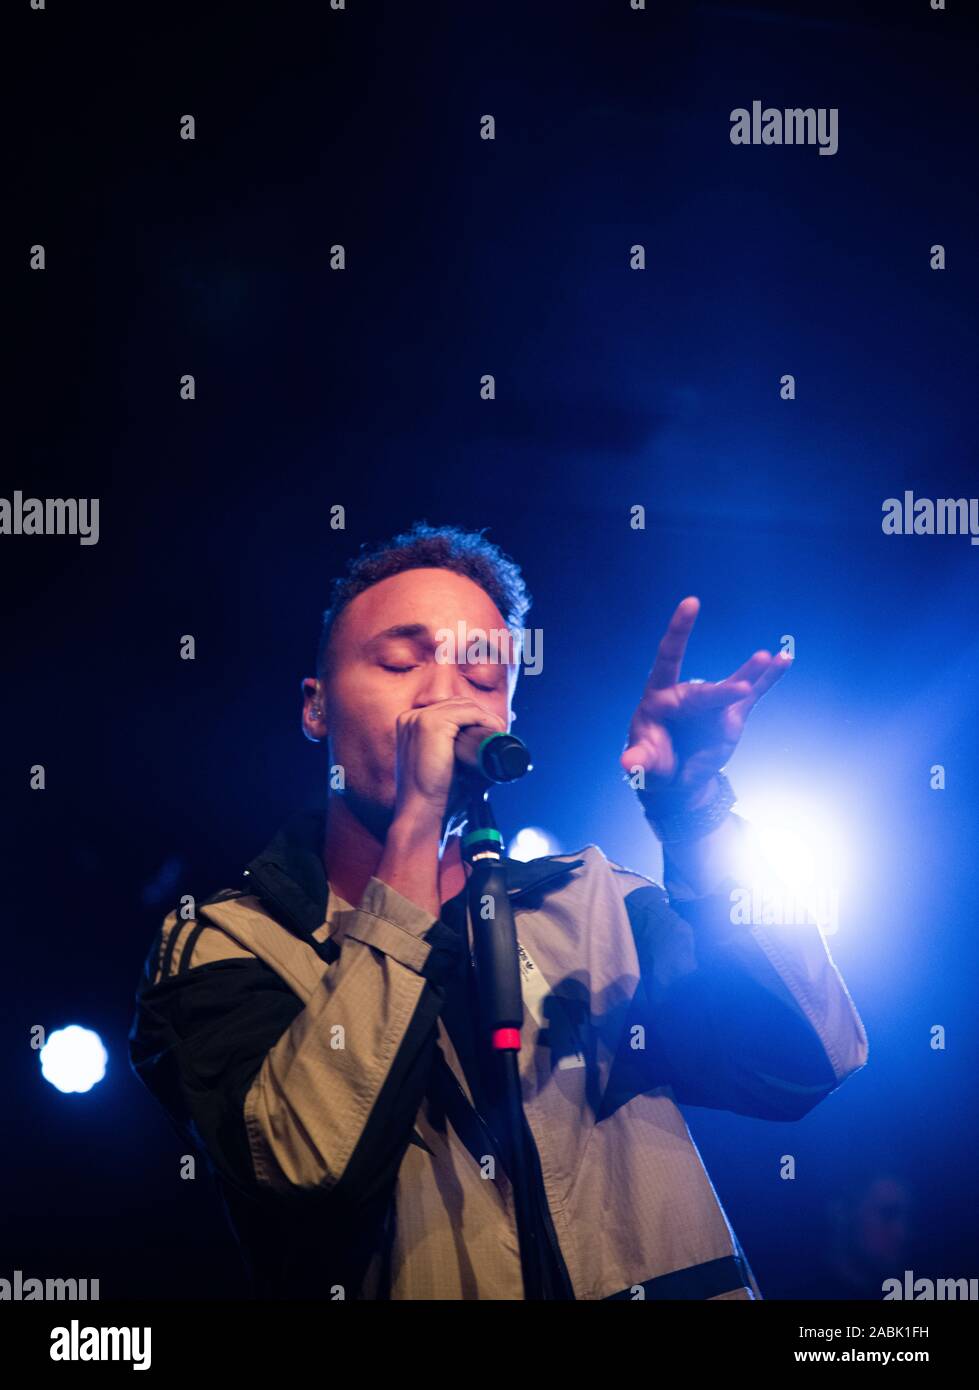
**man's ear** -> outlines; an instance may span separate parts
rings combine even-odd
[[[301,725],[304,736],[311,741],[317,743],[324,741],[327,736],[327,730],[325,700],[320,683],[315,677],[304,677],[301,683],[303,698],[303,707]]]

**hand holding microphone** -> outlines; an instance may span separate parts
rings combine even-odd
[[[522,742],[506,732],[506,721],[471,699],[460,695],[401,713],[396,724],[397,749],[396,762],[397,788],[395,818],[430,818],[440,824],[452,792],[454,778],[470,779],[473,784],[512,780],[530,769],[529,757]]]
[[[474,794],[494,780],[510,780],[530,768],[529,758],[521,741],[506,733],[506,721],[473,700],[461,695],[401,713],[396,722],[396,793],[394,814],[376,876],[438,918],[441,902],[438,877],[439,849],[446,809],[453,794],[470,788]]]
[[[468,697],[457,696],[401,712],[396,723],[396,789],[395,821],[407,821],[418,827],[428,821],[440,827],[453,786],[453,779],[474,767],[479,743],[490,734],[507,732],[505,720]],[[456,743],[464,729],[467,734],[460,751],[464,757],[457,760]]]

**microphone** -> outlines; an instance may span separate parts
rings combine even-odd
[[[485,736],[477,726],[460,731],[455,744],[457,761],[479,774],[489,783],[507,783],[517,780],[532,769],[529,751],[524,743],[512,734],[497,732]]]

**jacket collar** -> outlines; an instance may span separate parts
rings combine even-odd
[[[244,871],[245,891],[253,893],[272,909],[277,918],[299,935],[309,937],[324,922],[328,904],[328,881],[322,857],[326,823],[326,810],[313,808],[299,811],[290,816],[263,851],[248,863]],[[558,862],[551,856],[524,862],[504,857],[508,876],[508,897],[516,899],[580,866],[585,861]]]

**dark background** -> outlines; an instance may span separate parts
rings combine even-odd
[[[848,845],[851,871],[831,949],[870,1034],[870,1064],[796,1126],[690,1109],[690,1128],[766,1296],[782,1298],[807,1281],[826,1250],[829,1201],[889,1172],[908,1198],[907,1262],[919,1277],[975,1277],[977,700],[979,551],[964,537],[885,537],[880,504],[908,488],[929,498],[976,495],[975,34],[965,3],[757,4],[498,3],[192,4],[25,5],[10,19],[13,309],[3,495],[100,497],[100,544],[64,537],[0,537],[6,712],[2,757],[5,960],[1,1275],[100,1277],[102,1296],[230,1296],[245,1286],[208,1178],[179,1181],[180,1140],[128,1069],[125,1046],[138,974],[155,928],[181,895],[231,886],[291,809],[322,799],[326,756],[299,736],[299,679],[310,671],[329,581],[358,548],[421,519],[481,528],[523,565],[546,646],[544,674],[520,679],[516,730],[534,750],[535,775],[497,800],[504,829],[543,825],[566,850],[594,841],[611,857],[657,877],[660,854],[617,770],[627,722],[669,612],[689,592],[703,599],[687,673],[717,679],[788,632],[797,638],[797,667],[756,711],[730,771],[737,790],[812,804]],[[839,107],[839,151],[731,145],[729,112],[758,98],[766,105]],[[28,1029],[71,1022],[97,1029],[111,1054],[107,1078],[86,1095],[62,1095],[42,1081]],[[35,241],[48,249],[44,274],[25,269]],[[329,247],[346,246],[348,269],[330,272]],[[928,268],[934,242],[947,246],[948,270]],[[633,243],[646,245],[646,272],[627,267]],[[196,375],[197,400],[178,399],[182,374]],[[796,375],[797,400],[779,400],[779,378]],[[185,112],[198,120],[194,143],[177,138]],[[183,633],[196,636],[197,660],[178,659]],[[496,116],[497,140],[479,140],[479,118]],[[478,398],[485,372],[496,374],[497,400]],[[48,772],[43,794],[27,786],[33,763]],[[947,790],[928,788],[934,763],[946,766]],[[647,507],[647,530],[628,527],[635,503]],[[777,1176],[785,1153],[797,1159],[795,1182]],[[333,505],[346,507],[346,531],[330,529]],[[929,1047],[934,1024],[948,1030],[945,1051]]]

